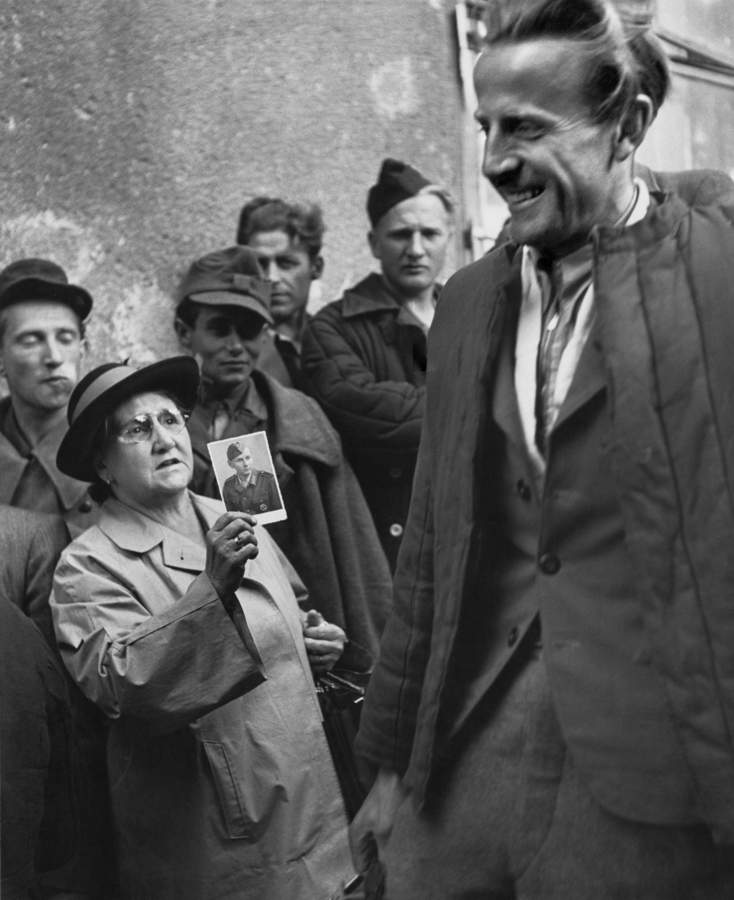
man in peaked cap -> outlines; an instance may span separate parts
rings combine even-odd
[[[63,516],[73,536],[94,523],[96,510],[87,494],[86,485],[59,472],[55,463],[57,449],[67,429],[66,414],[68,399],[78,379],[83,350],[84,325],[92,306],[92,298],[85,289],[69,283],[64,269],[45,259],[30,258],[14,261],[0,272],[0,372],[7,380],[9,396],[0,401],[0,503]]]
[[[374,653],[390,607],[390,573],[367,507],[354,475],[344,459],[338,437],[316,402],[256,368],[272,319],[269,307],[271,284],[265,280],[254,251],[241,245],[210,253],[193,263],[179,288],[175,328],[182,346],[199,360],[204,393],[188,422],[194,455],[193,491],[209,496],[219,496],[206,443],[265,430],[288,519],[266,526],[306,584],[312,605],[328,620],[342,626],[352,641]]]
[[[412,166],[388,157],[383,162],[377,183],[368,191],[367,210],[371,225],[367,241],[382,270],[366,277],[334,303],[321,310],[307,326],[303,345],[302,362],[309,388],[340,433],[348,456],[364,492],[393,571],[408,511],[424,408],[427,333],[431,324],[440,286],[437,282],[452,233],[453,204],[445,190],[433,184]]]
[[[272,473],[254,468],[250,449],[239,442],[234,442],[227,447],[227,460],[234,473],[223,485],[222,498],[228,510],[256,515],[282,508]]]

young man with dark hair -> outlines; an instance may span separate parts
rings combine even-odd
[[[426,413],[410,515],[396,579],[395,603],[365,704],[358,746],[380,774],[353,827],[356,863],[364,870],[371,834],[386,861],[388,896],[402,900],[482,897],[545,900],[729,898],[734,895],[734,628],[731,599],[734,576],[734,405],[734,231],[732,206],[692,207],[673,193],[657,195],[634,175],[634,157],[655,111],[629,42],[640,30],[622,20],[610,0],[490,0],[487,45],[475,69],[479,124],[486,136],[483,172],[509,205],[511,240],[448,280],[431,333]],[[667,76],[657,93],[658,104],[667,93]]]
[[[286,387],[257,368],[268,325],[274,323],[270,311],[271,282],[265,280],[254,250],[240,246],[210,253],[193,263],[179,288],[175,328],[182,346],[199,361],[204,395],[188,421],[194,455],[194,476],[191,486],[196,493],[219,496],[206,443],[265,430],[288,519],[266,526],[297,571],[309,591],[311,604],[328,620],[342,627],[353,642],[374,653],[389,610],[391,590],[389,570],[358,483],[343,457],[339,440],[317,403],[300,392]]]
[[[337,301],[323,308],[308,324],[304,338],[303,363],[310,393],[317,399],[340,434],[345,450],[363,489],[393,571],[396,564],[408,510],[424,408],[427,336],[433,317],[440,286],[437,282],[453,230],[453,204],[445,190],[433,184],[413,167],[394,159],[386,159],[368,196],[367,209],[371,227],[367,237],[374,257],[380,262],[380,273],[371,273]]]
[[[319,205],[290,204],[280,199],[260,196],[247,203],[241,211],[236,243],[250,247],[255,253],[266,278],[272,282],[270,309],[274,326],[270,334],[273,343],[265,342],[258,366],[288,387],[303,389],[301,369],[301,349],[303,334],[307,319],[307,306],[312,282],[322,276],[324,262],[321,253],[325,226]]]
[[[63,516],[74,536],[95,522],[96,512],[85,485],[60,473],[55,463],[57,449],[67,429],[66,414],[68,399],[78,379],[83,350],[84,325],[92,306],[92,297],[83,288],[70,284],[63,269],[48,260],[31,258],[13,262],[0,272],[0,373],[7,381],[10,396],[0,401],[0,503]]]

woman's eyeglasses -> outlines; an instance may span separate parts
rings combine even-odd
[[[179,411],[166,409],[153,413],[147,413],[136,416],[128,421],[116,435],[117,439],[126,444],[144,442],[152,438],[155,420],[164,430],[172,435],[179,434],[185,426],[188,417]]]

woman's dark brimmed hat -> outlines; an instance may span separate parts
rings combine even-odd
[[[160,361],[137,370],[124,363],[105,364],[88,373],[77,385],[71,395],[67,413],[69,428],[59,447],[56,460],[57,467],[62,473],[82,481],[93,482],[97,477],[94,461],[100,429],[106,418],[124,401],[137,394],[150,391],[160,391],[172,394],[184,408],[192,409],[196,403],[200,379],[198,367],[194,359],[186,355]]]

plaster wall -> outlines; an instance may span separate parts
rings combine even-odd
[[[173,290],[192,258],[234,242],[237,213],[247,199],[261,193],[321,202],[327,222],[326,271],[313,304],[328,301],[373,266],[366,244],[365,196],[386,154],[407,160],[460,196],[460,99],[455,71],[450,3],[434,0],[73,0],[5,0],[0,11],[0,266],[22,256],[42,255],[61,263],[72,279],[90,288],[95,300],[86,367],[125,357],[142,364],[178,351],[172,330]],[[446,271],[461,264],[458,235]]]

